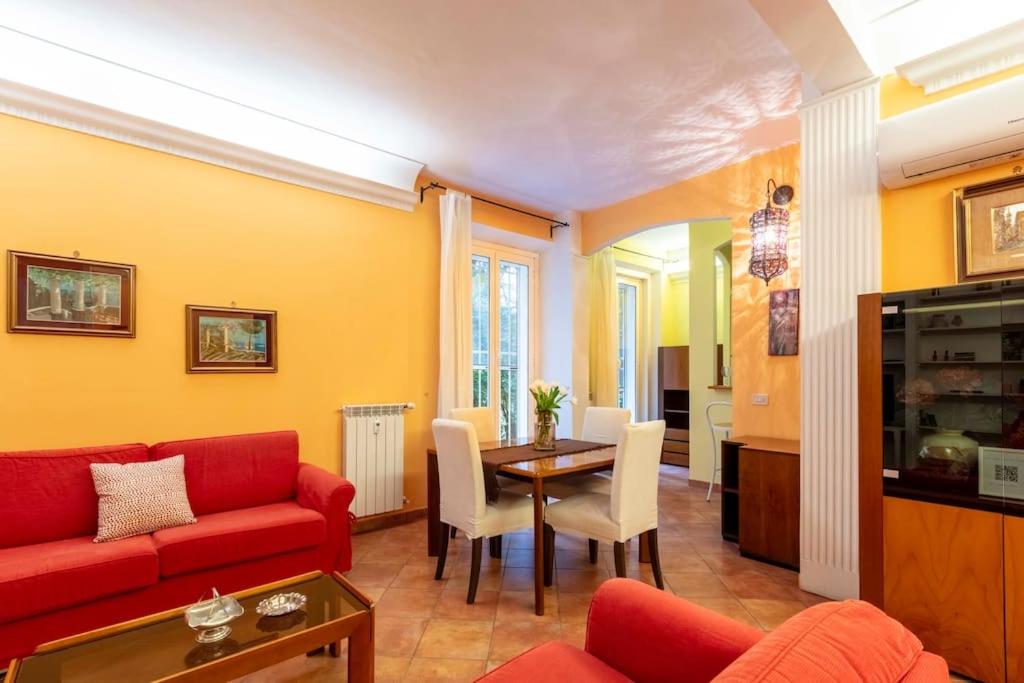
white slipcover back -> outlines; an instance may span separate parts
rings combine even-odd
[[[435,419],[432,424],[436,447],[440,494],[440,518],[442,522],[452,525],[473,536],[486,514],[486,500],[480,451],[474,426],[470,422],[442,419]]]
[[[582,430],[582,440],[599,443],[616,444],[621,432],[622,426],[628,424],[631,418],[631,411],[627,409],[591,406],[586,408]]]
[[[476,407],[474,408],[452,408],[449,417],[453,420],[463,421],[472,423],[476,431],[478,443],[498,441],[494,409],[487,407]]]
[[[628,536],[656,527],[658,522],[658,493],[659,467],[666,424],[662,419],[636,424],[627,424],[623,426],[617,445],[612,480],[610,507],[610,516]]]

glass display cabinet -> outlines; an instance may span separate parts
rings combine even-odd
[[[858,299],[858,485],[859,595],[887,611],[920,637],[926,649],[944,657],[953,671],[983,681],[1024,681],[1024,283],[1023,279],[880,294],[862,294]]]
[[[1000,510],[1008,504],[1024,508],[1024,281],[1008,281],[883,294],[881,300],[881,384],[883,493],[982,509]]]

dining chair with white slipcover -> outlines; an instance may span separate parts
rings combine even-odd
[[[630,423],[631,413],[630,409],[591,406],[586,408],[584,416],[581,439],[585,441],[608,444],[612,446],[616,444],[623,426]],[[563,499],[575,494],[591,492],[610,494],[612,473],[602,472],[553,481],[546,485],[546,492],[554,498]],[[594,539],[589,539],[589,557],[591,564],[596,564],[598,557],[598,542]]]
[[[494,538],[513,531],[533,528],[533,504],[530,498],[502,490],[496,503],[489,503],[486,498],[481,457],[474,427],[468,422],[435,418],[432,425],[436,448],[440,498],[440,544],[435,575],[436,580],[442,579],[449,542],[449,528],[454,528],[466,534],[472,543],[472,565],[467,597],[467,604],[474,604],[478,584],[482,554],[482,542],[485,537]]]
[[[449,417],[453,420],[463,421],[472,423],[476,431],[478,444],[498,441],[495,410],[489,406],[468,408],[454,408],[450,410]],[[521,495],[530,495],[533,487],[527,483],[518,481],[505,477],[499,477],[499,484],[502,490]],[[502,554],[502,544],[501,537],[490,539],[490,556],[499,560]],[[449,536],[455,539],[456,532],[453,526]]]
[[[488,406],[469,408],[452,408],[449,415],[450,419],[468,422],[472,423],[476,431],[477,438],[479,443],[498,441],[495,410]]]
[[[589,492],[576,494],[549,505],[545,510],[545,559],[544,578],[547,586],[553,580],[554,538],[556,533],[564,533],[584,538],[613,543],[616,577],[626,576],[625,541],[646,533],[651,559],[652,569],[658,589],[664,587],[657,541],[658,511],[658,481],[665,422],[658,420],[624,426],[617,444],[610,493]]]

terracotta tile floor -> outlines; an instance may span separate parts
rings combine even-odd
[[[532,531],[505,536],[502,561],[490,559],[486,551],[475,605],[465,604],[469,570],[469,543],[463,538],[452,540],[443,580],[434,582],[435,559],[426,557],[425,521],[419,522],[354,537],[354,566],[348,576],[377,601],[376,660],[377,681],[469,681],[536,644],[559,638],[583,647],[587,611],[594,588],[615,574],[611,548],[602,544],[598,564],[589,565],[585,541],[559,535],[556,541],[556,583],[546,593],[546,615],[538,618],[533,612]],[[718,496],[706,503],[700,489],[688,487],[685,469],[663,465],[661,477],[659,539],[666,589],[726,616],[768,631],[805,607],[824,599],[798,589],[797,573],[739,557],[735,545],[721,541]],[[321,656],[296,659],[246,678],[245,682],[345,680],[345,655],[337,659]],[[629,576],[653,584],[650,567],[638,563],[635,543],[630,546]]]

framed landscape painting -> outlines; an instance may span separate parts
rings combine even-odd
[[[1012,278],[1024,275],[1024,176],[1014,176],[996,181],[957,189],[954,193],[956,268],[958,282],[972,282]]]
[[[188,305],[186,309],[186,337],[187,373],[277,372],[277,315],[275,311]]]
[[[135,266],[131,265],[14,251],[8,251],[9,290],[8,311],[8,328],[9,332],[120,337],[135,337]]]

